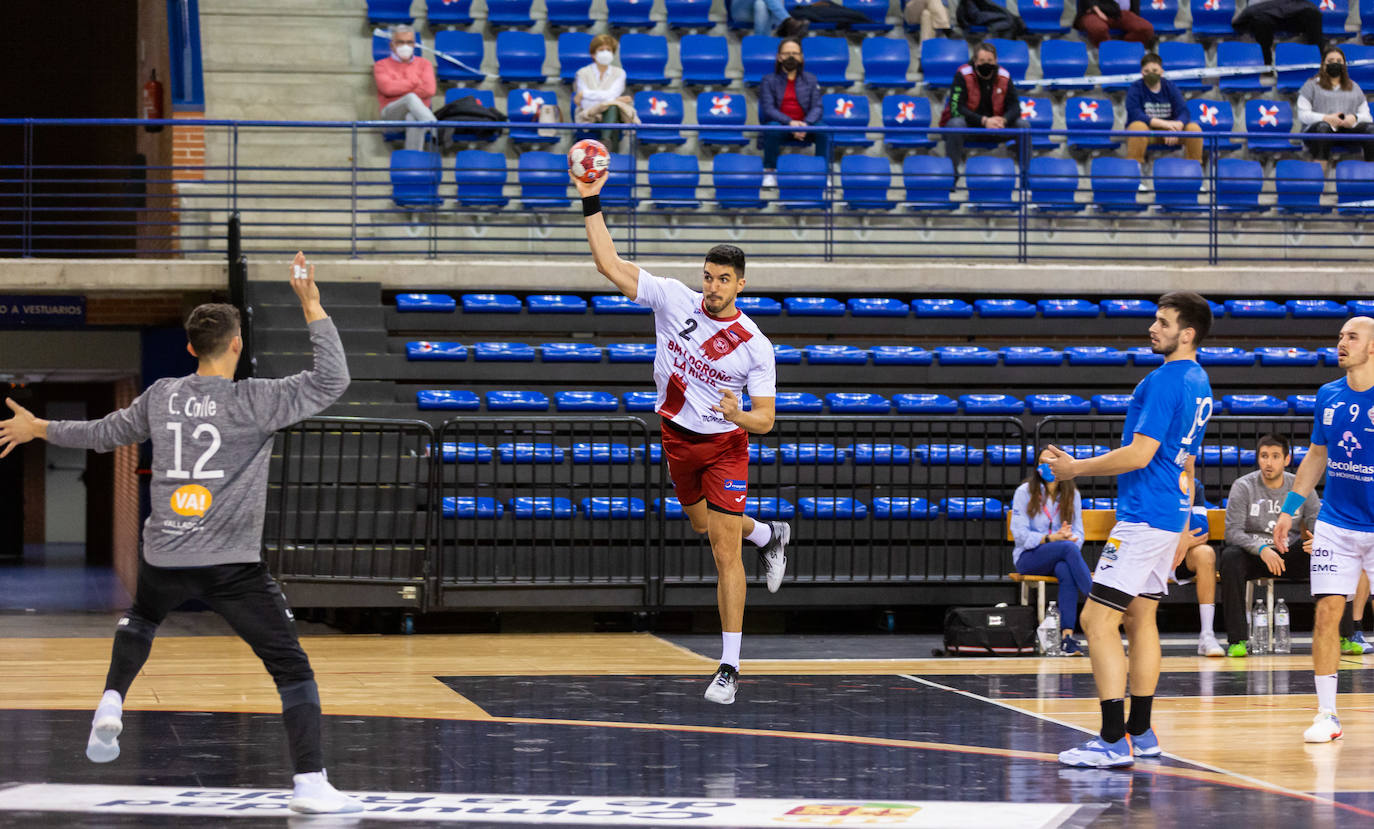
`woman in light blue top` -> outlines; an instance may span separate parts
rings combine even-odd
[[[1043,451],[1029,478],[1017,488],[1013,498],[1011,516],[1011,531],[1014,543],[1013,562],[1017,572],[1024,575],[1056,576],[1059,586],[1058,597],[1063,633],[1061,652],[1065,655],[1082,655],[1081,645],[1072,637],[1078,614],[1078,602],[1087,597],[1093,578],[1081,553],[1081,544],[1084,538],[1081,498],[1073,481],[1057,482],[1048,468],[1049,452]]]

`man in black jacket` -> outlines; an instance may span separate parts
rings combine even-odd
[[[975,48],[971,64],[965,64],[957,70],[951,86],[951,93],[941,117],[940,126],[955,128],[980,128],[992,130],[1009,129],[1017,126],[1020,116],[1019,99],[1010,73],[997,65],[996,47],[984,41]],[[961,165],[964,157],[963,145],[968,136],[961,133],[945,134],[946,154],[957,168]],[[978,136],[977,140],[1001,141],[1020,140],[1018,136],[990,136]]]

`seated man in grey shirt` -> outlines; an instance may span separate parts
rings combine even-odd
[[[199,305],[187,319],[188,350],[200,360],[196,374],[156,380],[126,408],[94,421],[46,421],[8,399],[14,418],[0,423],[0,459],[18,445],[39,437],[55,445],[104,451],[152,439],[151,513],[145,524],[134,605],[118,622],[104,694],[94,716],[86,754],[95,763],[111,762],[119,756],[123,700],[149,655],[156,630],[167,614],[188,599],[200,599],[225,618],[263,661],[278,689],[295,773],[290,810],[309,813],[357,812],[362,804],[334,789],[325,776],[321,746],[319,694],[310,663],[298,640],[291,610],[260,556],[271,450],[275,431],[328,408],[347,389],[350,379],[338,331],[321,306],[312,267],[297,253],[290,282],[302,305],[314,350],[314,369],[281,379],[233,380],[243,346],[237,308],[222,304]]]
[[[1291,460],[1289,444],[1285,438],[1269,433],[1259,439],[1257,447],[1258,469],[1235,480],[1231,485],[1226,508],[1225,544],[1221,553],[1221,597],[1229,646],[1227,656],[1244,658],[1249,634],[1245,598],[1246,581],[1257,578],[1282,577],[1300,581],[1308,579],[1310,543],[1303,544],[1303,531],[1314,524],[1321,504],[1314,494],[1308,498],[1294,522],[1287,555],[1279,553],[1273,545],[1273,530],[1285,498],[1293,486],[1295,475],[1285,470]]]

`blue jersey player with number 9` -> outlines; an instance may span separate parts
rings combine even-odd
[[[1056,479],[1118,475],[1118,503],[1116,521],[1098,563],[1081,621],[1087,640],[1102,713],[1102,729],[1096,738],[1059,754],[1061,764],[1102,768],[1132,765],[1135,757],[1157,757],[1163,752],[1150,724],[1153,696],[1159,675],[1161,654],[1156,618],[1157,604],[1167,592],[1168,576],[1186,554],[1189,539],[1182,531],[1188,526],[1194,495],[1193,467],[1214,405],[1208,376],[1196,361],[1196,350],[1211,328],[1212,315],[1209,303],[1194,292],[1172,292],[1161,297],[1150,333],[1152,352],[1165,356],[1165,362],[1140,381],[1134,391],[1125,422],[1121,447],[1098,457],[1079,460],[1051,445],[1051,467]],[[1123,622],[1130,645],[1129,664],[1117,631]],[[1129,673],[1131,698],[1130,720],[1126,721],[1124,701]]]

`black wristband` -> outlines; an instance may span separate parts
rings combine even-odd
[[[589,217],[601,212],[601,206],[598,194],[582,197],[583,217]]]

